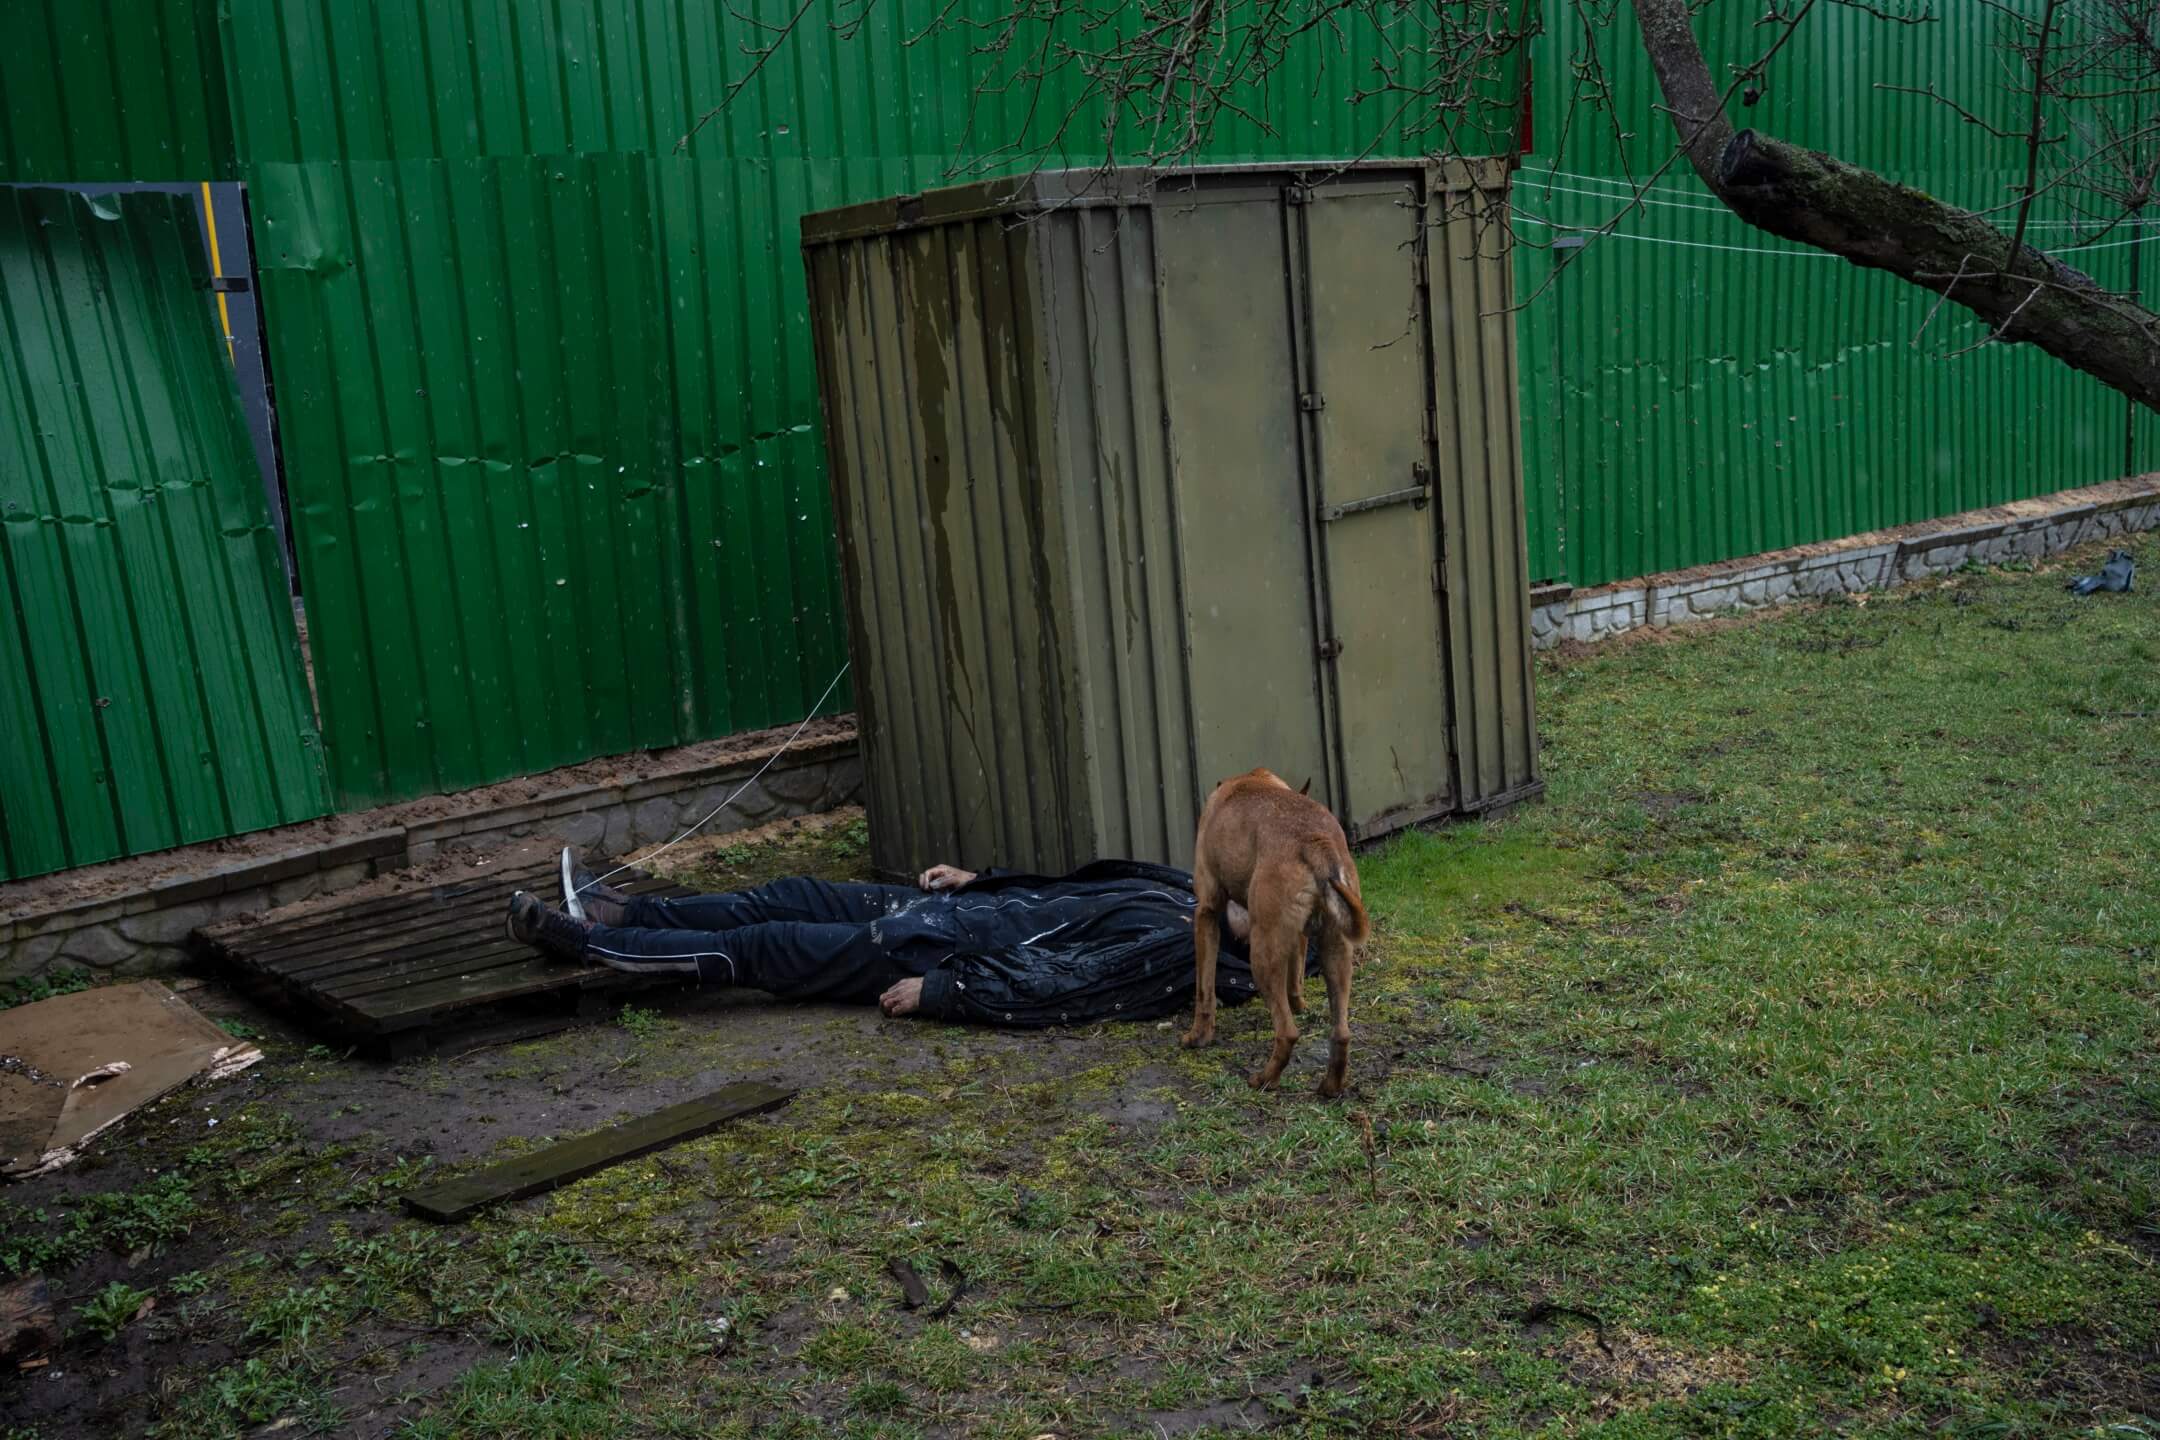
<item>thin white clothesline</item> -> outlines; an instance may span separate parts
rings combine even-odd
[[[1742,246],[1676,239],[1611,231],[1597,237],[1649,244],[1788,258],[1835,260],[1843,258],[1829,252],[1803,249],[1779,250],[1756,246]],[[2138,236],[2125,240],[2109,241],[2042,251],[2050,255],[2064,255],[2116,248],[2148,242],[2160,237]],[[1555,222],[1517,210],[1514,216],[1518,220],[1560,231],[1573,231],[1587,235],[1594,233],[1594,227]]]
[[[724,801],[672,840],[640,857],[638,863],[647,862],[684,841],[714,819],[767,773],[772,766],[796,741],[829,698],[850,666],[844,662],[819,699],[785,742],[768,757],[763,766]],[[575,893],[579,895],[634,867],[630,861],[584,883]]]
[[[1687,196],[1691,202],[1706,198],[1699,193],[1654,186],[1639,190],[1623,180],[1556,170],[1526,170],[1517,183],[1517,189],[1533,188],[1606,201],[1624,201],[1665,208],[1696,211],[1731,216],[1732,212],[1720,205],[1649,198],[1654,194]],[[2031,220],[2027,228],[2083,229],[2096,227],[2097,222],[2065,220]],[[1610,191],[1588,190],[1547,183],[1548,176],[1613,187]],[[2111,223],[2117,226],[2148,228],[2160,227],[2160,217],[2126,218]]]

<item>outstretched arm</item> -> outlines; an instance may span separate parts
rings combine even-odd
[[[977,874],[952,865],[941,864],[933,866],[921,874],[918,880],[919,888],[930,891],[940,891],[958,888],[972,882]]]

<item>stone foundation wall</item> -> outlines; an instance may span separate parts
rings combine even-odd
[[[537,838],[554,838],[611,856],[670,840],[728,800],[765,762],[755,757],[618,785],[569,787],[520,805],[392,827],[331,844],[219,865],[209,856],[202,871],[88,902],[0,918],[0,980],[33,977],[56,967],[86,968],[117,975],[165,974],[183,963],[187,934],[209,921],[242,912],[258,912],[354,886],[376,876],[437,858],[447,845],[482,855]],[[779,819],[827,811],[860,799],[861,764],[853,736],[830,738],[787,751],[704,829],[724,834]]]
[[[2160,483],[2099,502],[2070,501],[2029,514],[1974,524],[1953,516],[1938,530],[1870,543],[1869,536],[1840,547],[1810,547],[1752,557],[1711,568],[1577,591],[1565,586],[1540,587],[1532,593],[1533,644],[1542,650],[1566,641],[1591,642],[1646,625],[1660,627],[1828,595],[1865,592],[1949,575],[1970,564],[1992,565],[2037,559],[2094,541],[2160,528]]]

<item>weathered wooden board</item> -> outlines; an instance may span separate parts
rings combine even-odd
[[[461,1221],[484,1208],[558,1188],[613,1165],[711,1132],[730,1120],[774,1109],[792,1098],[795,1092],[754,1082],[741,1082],[692,1100],[484,1168],[468,1176],[443,1181],[405,1195],[404,1204],[416,1215],[442,1222]]]

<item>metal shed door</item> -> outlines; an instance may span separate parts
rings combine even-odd
[[[1162,332],[1163,383],[1173,425],[1189,650],[1195,777],[1200,799],[1220,780],[1265,763],[1295,784],[1322,780],[1327,762],[1317,672],[1310,562],[1302,526],[1285,522],[1309,503],[1300,471],[1298,417],[1284,401],[1296,392],[1297,359],[1289,311],[1290,236],[1279,183],[1254,183],[1164,193],[1154,210],[1164,293],[1177,319]]]
[[[1292,193],[1302,256],[1304,388],[1301,396],[1314,484],[1314,543],[1322,579],[1320,610],[1336,774],[1333,799],[1353,839],[1366,838],[1452,809],[1449,726],[1430,463],[1428,335],[1418,254],[1422,214],[1419,196],[1403,184],[1339,180]]]

